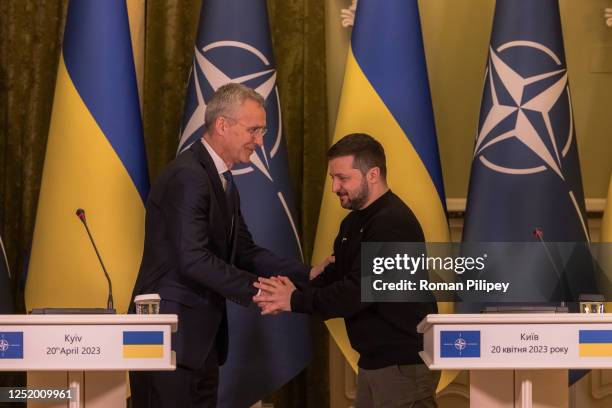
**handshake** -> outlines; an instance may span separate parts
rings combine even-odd
[[[260,277],[253,285],[260,291],[253,297],[253,301],[257,304],[261,311],[261,315],[275,315],[284,312],[291,312],[291,297],[296,288],[292,281],[287,276],[273,276],[269,278]],[[334,256],[328,256],[322,263],[311,268],[309,276],[309,280],[316,278],[331,263],[335,262]]]
[[[270,278],[265,278],[261,277],[253,284],[259,291],[257,295],[253,297],[253,301],[257,304],[261,311],[261,315],[275,315],[284,312],[291,312],[291,296],[296,287],[287,276],[273,276]]]

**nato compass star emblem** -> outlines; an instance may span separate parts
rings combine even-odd
[[[248,44],[236,41],[219,41],[204,46],[201,51],[195,46],[195,55],[192,72],[197,103],[182,133],[179,145],[180,152],[186,148],[185,144],[204,124],[204,115],[206,108],[206,102],[200,78],[204,79],[211,88],[213,92],[222,86],[230,82],[243,83],[259,80],[259,85],[254,87],[255,91],[259,93],[267,101],[273,90],[278,114],[279,121],[274,145],[270,151],[270,156],[274,156],[278,150],[281,141],[280,108],[278,93],[276,87],[276,73],[268,59],[260,51]],[[264,68],[236,76],[231,76],[225,73],[204,55],[211,51],[224,48],[236,48],[250,54],[260,61]],[[264,168],[263,162],[257,157],[251,157],[256,160],[253,162],[260,170]],[[263,170],[264,174],[270,179],[269,171]]]
[[[440,357],[445,358],[475,358],[480,357],[480,331],[469,330],[467,331],[448,331],[442,330],[440,333]]]
[[[454,345],[455,349],[461,352],[467,347],[467,342],[462,337],[455,339]]]
[[[189,141],[197,140],[194,136],[204,126],[204,115],[206,107],[206,99],[203,91],[204,87],[209,87],[213,92],[229,82],[246,84],[251,87],[263,97],[266,102],[268,121],[268,131],[262,147],[258,147],[250,157],[250,165],[239,165],[232,169],[232,175],[238,176],[255,171],[260,172],[269,182],[274,183],[274,178],[270,168],[270,163],[278,153],[282,140],[281,112],[278,91],[276,85],[276,72],[271,62],[260,50],[246,43],[237,41],[217,41],[204,46],[201,50],[195,47],[195,55],[192,71],[192,76],[194,83],[196,104],[181,135],[179,146],[179,153],[189,147]],[[278,190],[277,195],[290,224],[301,252],[301,247],[296,225],[283,193]],[[221,62],[214,60],[222,53],[232,53],[232,57],[243,63],[233,65],[232,69],[222,67]]]
[[[5,339],[4,338],[0,338],[0,352],[3,353],[8,350],[10,346],[9,342]]]
[[[23,359],[23,332],[0,332],[0,359]]]
[[[474,151],[474,159],[478,158],[481,164],[495,172],[511,175],[528,175],[547,171],[551,171],[564,182],[566,181],[563,171],[563,159],[568,153],[574,140],[573,118],[567,72],[560,58],[549,48],[539,43],[531,41],[512,41],[501,45],[495,49],[490,48],[485,90],[489,106],[481,114],[482,119]],[[520,158],[520,163],[511,160],[519,161],[517,156],[494,154],[509,148],[517,148],[512,143],[518,143],[532,154]],[[567,190],[585,229],[585,224],[573,191]],[[526,75],[522,72],[532,70],[535,64],[524,61],[538,61],[543,63],[537,65],[549,67]],[[519,58],[511,58],[520,53],[528,53],[529,59],[518,62]]]

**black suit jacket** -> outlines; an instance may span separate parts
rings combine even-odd
[[[152,188],[146,205],[145,240],[143,259],[132,296],[147,293],[159,293],[162,299],[160,312],[178,314],[178,331],[172,337],[173,349],[177,352],[177,365],[192,369],[201,368],[210,352],[217,352],[219,364],[223,364],[227,355],[228,333],[227,328],[226,299],[247,306],[257,291],[253,286],[256,276],[287,275],[299,281],[307,281],[309,268],[297,261],[278,257],[271,252],[255,245],[240,211],[240,200],[237,188],[233,189],[235,208],[229,208],[219,175],[212,159],[201,141],[197,141],[168,165]]]

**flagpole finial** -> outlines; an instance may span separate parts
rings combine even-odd
[[[357,0],[352,0],[352,4],[347,8],[341,10],[342,26],[345,28],[354,26],[354,22],[357,5]]]

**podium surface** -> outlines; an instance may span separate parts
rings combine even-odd
[[[470,370],[470,406],[475,407],[566,407],[568,399],[567,369],[612,368],[612,314],[576,314],[564,313],[510,314],[494,313],[490,314],[469,314],[429,315],[417,326],[417,331],[423,334],[424,349],[419,355],[430,369],[461,369]]]
[[[610,368],[612,364],[612,314],[559,314],[480,314],[428,315],[417,327],[418,332],[424,334],[424,350],[420,353],[422,358],[431,369],[542,369],[571,368],[577,369]]]
[[[171,333],[177,330],[177,315],[0,315],[0,371],[28,371],[28,388],[69,388],[76,391],[71,401],[58,402],[55,406],[43,401],[28,401],[28,406],[87,407],[116,407],[125,406],[127,392],[126,383],[126,372],[140,370],[175,370],[175,356],[171,349]]]

